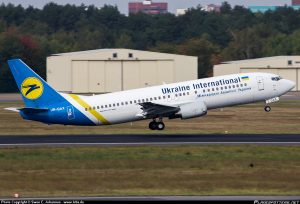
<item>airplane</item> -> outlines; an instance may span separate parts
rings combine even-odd
[[[175,119],[176,118],[186,119],[200,117],[206,115],[208,110],[263,101],[265,102],[265,111],[270,112],[271,108],[268,104],[278,101],[280,96],[295,88],[295,82],[281,78],[279,75],[267,73],[241,73],[208,78],[136,89],[90,96],[62,93],[58,92],[54,89],[44,80],[24,63],[21,59],[13,59],[8,61],[9,66],[22,96],[25,106],[22,108],[6,108],[6,110],[18,112],[26,120],[37,121],[48,124],[77,125],[86,126],[109,125],[148,119],[150,118],[149,129],[154,130],[163,130],[165,126],[163,118]]]

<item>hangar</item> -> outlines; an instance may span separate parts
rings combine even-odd
[[[238,73],[257,72],[263,72],[277,74],[284,78],[294,81],[296,85],[293,91],[300,91],[300,56],[276,56],[274,57],[270,57],[254,59],[246,60],[232,61],[224,62],[218,65],[215,65],[213,69],[214,75],[215,76]]]
[[[59,91],[69,93],[103,93],[119,91],[150,86],[189,80],[197,79],[198,67],[197,57],[144,51],[125,49],[100,49],[96,50],[92,50],[67,53],[55,54],[47,58],[47,82]]]

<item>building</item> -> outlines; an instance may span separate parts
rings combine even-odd
[[[47,82],[59,91],[69,93],[101,93],[112,92],[163,84],[196,79],[198,74],[197,67],[198,66],[197,57],[161,53],[126,49],[101,49],[97,50],[93,50],[77,52],[55,54],[47,58]]]
[[[135,14],[141,12],[147,14],[155,15],[156,14],[164,14],[168,12],[168,3],[156,2],[155,3],[149,0],[141,2],[129,2],[128,6],[129,14]]]
[[[292,0],[292,6],[300,6],[300,0]]]
[[[284,6],[249,6],[248,9],[250,9],[251,12],[256,13],[264,13],[268,11],[274,11],[279,8],[281,8]],[[295,5],[291,6],[286,6],[289,8],[293,8],[294,10],[298,10],[300,9],[300,5]]]
[[[213,67],[214,76],[218,76],[237,73],[257,72],[261,72],[272,73],[277,74],[284,78],[294,81],[296,83],[296,87],[292,91],[300,91],[300,56],[277,56],[275,57],[271,57],[255,59],[235,61],[223,62],[222,64],[216,65]]]
[[[250,11],[254,13],[258,13],[259,12],[264,13],[268,11],[274,11],[280,6],[250,6],[247,8],[251,10]]]
[[[220,12],[221,10],[221,6],[220,5],[210,4],[205,6],[201,9],[207,12]]]
[[[176,9],[176,16],[178,16],[185,15],[188,10],[187,8],[183,9]]]

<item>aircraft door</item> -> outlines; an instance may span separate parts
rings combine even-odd
[[[258,87],[258,91],[263,91],[264,89],[264,80],[262,76],[258,76],[257,79]]]

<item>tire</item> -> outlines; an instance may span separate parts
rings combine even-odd
[[[153,121],[149,123],[149,129],[152,130],[156,130],[158,125],[157,126],[157,122]]]
[[[157,125],[157,130],[163,130],[165,128],[165,124],[162,122],[158,122]]]
[[[267,112],[270,112],[271,111],[271,107],[269,106],[265,106],[264,110]]]

